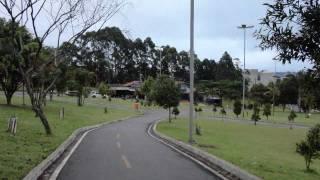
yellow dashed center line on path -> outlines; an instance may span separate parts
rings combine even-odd
[[[126,157],[127,156],[122,155],[122,157],[121,157],[126,167],[126,168],[130,169],[131,167],[130,163]]]

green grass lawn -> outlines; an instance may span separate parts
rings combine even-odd
[[[266,126],[256,126],[242,123],[204,120],[197,120],[197,123],[201,126],[203,135],[201,136],[194,136],[198,145],[213,145],[215,148],[201,148],[204,150],[230,162],[248,171],[249,172],[265,179],[273,180],[277,179],[296,180],[311,180],[320,179],[320,160],[315,161],[310,167],[315,171],[311,173],[305,171],[304,159],[295,152],[296,143],[305,138],[307,129],[297,129],[289,130],[289,128],[277,128]],[[187,119],[180,119],[172,121],[174,123],[161,122],[158,127],[159,131],[167,135],[186,142],[188,134],[187,124]]]
[[[263,116],[263,110],[264,109],[260,108],[260,114],[261,120],[274,123],[289,123],[288,118],[290,111],[289,109],[286,109],[283,113],[282,108],[276,106],[275,110],[275,114],[274,118],[271,114],[267,120],[266,116]],[[296,113],[297,116],[294,122],[296,124],[308,125],[311,126],[320,123],[320,113],[311,113],[311,114],[310,118],[306,118],[305,113],[300,113]],[[203,104],[198,105],[201,106],[203,110],[204,111],[200,113],[200,118],[209,118],[215,116],[221,116],[220,113],[220,109],[222,108],[217,107],[217,112],[214,114],[212,110],[212,106],[205,105]],[[224,106],[227,113],[226,117],[235,118],[237,118],[233,111],[233,106],[231,102],[230,102]],[[245,112],[245,117],[246,121],[251,119],[252,111],[248,110],[246,111]],[[238,117],[242,118],[242,114]]]
[[[14,105],[9,107],[1,104],[5,104],[5,100],[3,95],[0,95],[0,179],[22,179],[30,170],[44,159],[60,145],[74,130],[84,126],[92,125],[104,122],[115,120],[129,116],[137,115],[138,113],[131,108],[131,102],[117,99],[115,99],[111,102],[106,102],[106,100],[98,99],[93,100],[91,99],[85,100],[88,102],[82,107],[78,107],[76,104],[76,99],[73,97],[55,97],[53,102],[48,102],[45,110],[53,131],[53,135],[47,136],[44,132],[43,128],[39,119],[34,117],[34,113],[31,111],[30,106],[21,106],[22,102],[22,98],[14,97],[13,102]],[[18,125],[16,137],[5,132],[7,127],[7,119],[14,114],[18,117]],[[59,111],[61,107],[65,107],[65,120],[59,120]],[[108,107],[108,113],[104,114],[104,101]]]

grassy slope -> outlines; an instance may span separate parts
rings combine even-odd
[[[295,152],[295,143],[304,139],[307,129],[296,129],[290,130],[286,128],[274,128],[266,126],[255,126],[241,123],[201,120],[197,120],[202,128],[203,136],[197,136],[195,137],[198,144],[214,145],[216,148],[204,149],[204,150],[239,166],[244,169],[265,179],[277,179],[298,180],[302,179],[309,180],[320,179],[320,162],[318,159],[310,166],[316,171],[312,173],[305,173],[304,159]],[[158,130],[163,133],[180,140],[187,141],[187,121],[184,119],[179,119],[170,124],[164,121],[158,126]]]
[[[106,101],[100,100],[90,100],[91,105],[86,105],[83,107],[77,107],[74,98],[65,97],[68,102],[62,102],[63,98],[59,98],[59,101],[49,102],[45,110],[53,131],[53,136],[46,136],[39,119],[35,118],[34,115],[29,106],[25,107],[20,106],[21,102],[21,98],[13,98],[13,104],[20,105],[10,107],[2,105],[0,107],[0,179],[21,179],[33,167],[44,159],[76,129],[81,127],[118,119],[137,114],[133,110],[129,109],[130,106],[129,101],[115,100],[107,104],[117,106],[123,106],[123,109],[115,108],[109,108],[109,114],[104,114],[103,106],[100,106]],[[5,132],[7,127],[7,118],[14,114],[16,114],[19,119],[18,123],[17,136],[12,136]],[[65,107],[65,120],[59,120],[59,110],[61,107]],[[4,104],[5,102],[3,96],[0,96],[0,104]],[[99,101],[99,104],[94,102]]]

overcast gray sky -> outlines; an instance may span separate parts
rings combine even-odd
[[[200,59],[206,58],[219,60],[222,55],[225,51],[229,52],[233,58],[239,58],[242,62],[243,58],[243,32],[236,27],[242,24],[255,25],[255,29],[250,30],[247,37],[247,68],[256,68],[262,70],[266,70],[273,71],[275,66],[273,59],[275,53],[270,51],[264,52],[258,48],[258,41],[254,39],[252,35],[254,31],[258,27],[259,19],[264,16],[266,10],[262,3],[274,0],[195,0],[195,50]],[[168,45],[176,47],[179,51],[184,50],[189,51],[190,0],[127,0],[128,4],[105,25],[110,26],[116,26],[125,31],[128,37],[134,39],[139,37],[143,39],[150,36],[157,45]],[[310,67],[309,63],[296,63],[283,65],[277,61],[277,71],[298,71],[306,67]],[[56,33],[46,40],[46,44],[55,46],[57,39]],[[44,26],[45,22],[40,17],[39,26]],[[0,11],[2,17],[4,11]],[[66,33],[67,37],[71,35]]]
[[[259,18],[263,17],[265,13],[265,7],[261,4],[271,0],[195,0],[195,48],[196,52],[201,59],[207,58],[219,60],[224,51],[228,51],[233,57],[243,59],[243,32],[236,27],[244,23],[249,25],[253,25],[257,26],[259,22]],[[119,26],[121,29],[129,31],[130,38],[142,38],[151,37],[157,45],[170,45],[175,47],[179,50],[189,50],[189,28],[190,0],[128,0],[129,4],[124,9],[109,22],[108,26]],[[249,31],[248,35],[247,54],[247,68],[255,68],[272,71],[274,70],[274,63],[272,59],[275,53],[270,51],[268,52],[262,52],[257,46],[259,42],[252,37],[254,29]],[[296,63],[284,66],[278,61],[277,69],[283,71],[296,71],[302,69],[306,66],[308,67],[307,63]]]

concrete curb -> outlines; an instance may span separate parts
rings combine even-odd
[[[30,171],[23,179],[24,180],[35,180],[39,178],[58,158],[62,156],[62,154],[66,152],[66,151],[78,138],[80,136],[84,133],[88,131],[92,130],[111,124],[127,120],[131,118],[137,117],[140,115],[135,115],[137,116],[131,116],[116,120],[99,124],[85,127],[77,129],[53,152],[44,160]]]
[[[157,126],[160,121],[156,121],[153,125],[152,129],[154,134],[163,140],[177,148],[185,153],[186,153],[194,158],[220,173],[228,179],[232,179],[251,180],[260,180],[262,179],[258,177],[247,172],[247,171],[243,170],[236,166],[226,161],[206,152],[200,149],[194,147],[181,141],[176,140],[161,133],[156,130]]]

